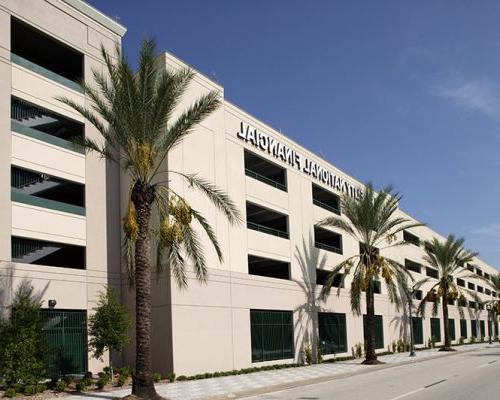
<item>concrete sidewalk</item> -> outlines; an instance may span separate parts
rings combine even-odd
[[[278,390],[324,381],[354,374],[369,372],[375,370],[389,368],[399,365],[422,361],[428,359],[447,356],[459,353],[477,350],[490,347],[499,347],[498,343],[491,345],[482,343],[455,347],[458,352],[440,352],[436,349],[418,351],[415,357],[409,357],[407,353],[399,353],[378,357],[387,364],[376,366],[366,366],[361,364],[361,359],[333,363],[329,363],[286,369],[257,372],[248,374],[156,385],[156,389],[161,396],[174,400],[215,399],[234,398],[264,393],[269,391]],[[109,392],[91,392],[87,394],[72,395],[72,399],[77,400],[102,399],[106,400],[118,397],[122,397],[130,393],[130,389],[125,389]]]

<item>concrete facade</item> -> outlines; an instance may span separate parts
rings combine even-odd
[[[34,28],[59,44],[74,50],[82,55],[84,76],[87,83],[92,83],[92,69],[102,69],[104,64],[100,52],[101,43],[112,52],[115,43],[120,41],[125,32],[124,28],[82,1],[64,0],[31,1],[27,0],[0,0],[0,130],[0,266],[2,306],[9,304],[13,292],[22,280],[30,280],[37,293],[41,294],[43,308],[49,308],[48,300],[56,300],[55,310],[77,310],[90,312],[95,305],[98,294],[107,284],[120,288],[119,237],[119,215],[112,207],[108,207],[108,202],[116,202],[119,195],[116,184],[119,180],[118,172],[94,154],[85,155],[11,130],[11,98],[14,97],[76,121],[84,122],[84,133],[89,137],[99,139],[99,135],[93,126],[85,121],[71,109],[55,99],[56,95],[67,97],[82,105],[86,105],[89,100],[78,91],[65,85],[48,71],[39,69],[35,66],[18,62],[11,50],[11,21],[15,20]],[[11,166],[23,168],[85,185],[85,216],[11,200]],[[11,241],[12,236],[37,240],[85,246],[86,269],[76,269],[12,262]],[[87,361],[88,370],[99,370],[107,364],[89,357]],[[33,41],[32,46],[41,46]]]
[[[350,355],[352,346],[363,342],[363,320],[351,313],[347,281],[339,296],[333,293],[324,304],[316,300],[319,288],[316,282],[316,269],[328,270],[358,251],[359,243],[342,234],[342,254],[315,246],[314,224],[332,213],[313,203],[313,183],[337,195],[347,192],[354,195],[363,184],[224,99],[224,88],[197,72],[195,77],[177,113],[208,90],[217,90],[223,100],[222,106],[195,129],[194,133],[172,151],[167,161],[168,169],[188,173],[196,173],[226,191],[242,213],[243,224],[231,227],[221,214],[174,173],[169,176],[171,187],[187,198],[193,207],[203,213],[215,230],[224,255],[224,262],[220,264],[207,239],[203,235],[210,276],[205,284],[200,284],[190,271],[188,290],[179,290],[166,273],[154,283],[153,322],[154,369],[164,374],[174,372],[178,375],[238,369],[256,365],[302,362],[306,344],[315,345],[318,339],[317,312],[345,313],[347,338],[346,351],[337,355]],[[80,92],[51,79],[38,70],[16,62],[11,53],[10,29],[12,18],[27,24],[83,55],[85,81],[91,83],[92,69],[103,69],[103,63],[99,51],[100,43],[111,51],[114,42],[120,41],[126,29],[80,0],[46,0],[40,1],[0,0],[0,268],[2,305],[8,304],[14,290],[22,280],[29,279],[42,294],[43,308],[49,308],[48,300],[56,300],[55,309],[91,311],[104,284],[118,288],[127,307],[133,312],[133,298],[125,275],[121,273],[119,203],[124,213],[128,188],[127,177],[94,154],[85,155],[13,130],[11,119],[11,99],[15,97],[84,124],[85,136],[100,139],[95,129],[72,110],[56,100],[55,96],[66,96],[81,104],[88,104],[88,100]],[[85,215],[13,200],[11,196],[11,166],[22,168],[85,185]],[[293,357],[252,363],[250,310],[277,310],[293,312]],[[87,266],[79,269],[12,262],[11,239],[13,237],[84,246]],[[286,215],[289,239],[247,228],[245,212],[247,201]],[[375,312],[383,317],[384,349],[408,333],[405,317],[391,305],[383,282],[380,293],[375,295]],[[286,191],[245,174],[245,150],[265,159],[286,170]],[[290,263],[290,279],[280,279],[249,274],[248,255]],[[386,255],[403,264],[406,259],[423,265],[423,246],[408,245],[404,248],[386,251]],[[186,64],[166,52],[161,57],[166,69],[184,68]],[[256,145],[238,135],[242,127],[261,132]],[[423,240],[441,236],[427,227],[413,229],[411,233]],[[133,343],[117,359],[117,363],[133,365]],[[106,364],[87,356],[87,368],[96,373]],[[498,273],[495,269],[477,258],[473,264],[487,274]],[[450,305],[450,317],[455,320],[456,337],[460,337],[458,308]],[[276,157],[269,150],[271,139],[286,147]],[[423,320],[423,336],[425,343],[431,335],[430,319]],[[466,312],[469,336],[474,314]],[[467,283],[487,287],[483,282],[466,278]],[[414,273],[416,280],[426,277],[425,267],[420,274]],[[480,311],[478,317],[487,320],[487,311]],[[484,292],[479,294],[484,299],[494,298]],[[401,210],[399,215],[412,219]]]
[[[225,257],[221,265],[208,241],[204,242],[210,270],[207,284],[200,284],[191,272],[188,290],[179,290],[173,281],[165,277],[158,286],[154,305],[155,323],[161,329],[153,335],[155,351],[153,355],[155,369],[164,373],[175,371],[177,375],[246,368],[250,366],[303,361],[305,344],[314,344],[317,339],[317,312],[346,313],[347,351],[336,356],[350,355],[352,346],[363,342],[363,320],[350,312],[349,279],[337,297],[335,287],[327,302],[316,301],[320,288],[316,283],[316,268],[330,269],[349,256],[356,254],[359,244],[346,235],[342,235],[343,255],[316,248],[313,229],[316,222],[333,214],[312,203],[312,183],[340,195],[351,188],[362,188],[362,184],[277,131],[224,99],[222,106],[206,120],[169,155],[168,169],[185,173],[197,173],[226,191],[242,213],[243,225],[232,226],[200,195],[173,173],[169,177],[172,188],[187,198],[195,209],[200,210],[215,228]],[[250,313],[252,309],[261,310],[285,310],[293,312],[294,339],[294,358],[252,363]],[[242,123],[278,141],[302,156],[304,166],[304,157],[336,175],[341,189],[335,189],[321,180],[238,136]],[[246,226],[245,205],[248,201],[289,216],[289,240],[250,229]],[[405,316],[390,303],[384,282],[380,293],[375,295],[375,313],[383,316],[384,350],[402,337],[408,338],[408,324]],[[244,150],[248,150],[286,169],[287,191],[280,190],[245,174]],[[290,263],[291,275],[289,280],[252,275],[248,273],[248,254]],[[411,273],[417,281],[426,277],[423,246],[408,245],[402,248],[383,250],[383,254],[405,265],[405,258],[423,265],[422,273]],[[179,109],[210,90],[216,90],[224,97],[224,88],[198,72]],[[427,226],[410,230],[422,241],[434,238],[445,239]],[[166,68],[174,70],[188,66],[173,55],[166,53],[163,57]],[[454,319],[457,342],[460,336],[460,315],[457,306],[449,306],[450,318]],[[429,305],[423,324],[423,337],[426,344],[431,335],[430,319],[431,310]],[[495,275],[498,271],[477,258],[474,264],[484,272]],[[470,337],[472,319],[476,319],[476,314],[465,310]],[[479,319],[487,320],[487,311],[479,311]],[[414,220],[411,216],[399,210],[398,215]],[[486,285],[473,279],[465,279],[477,285]],[[424,295],[433,283],[429,282],[423,289]],[[131,363],[131,354],[124,358]],[[441,308],[437,317],[442,320]],[[493,297],[479,294],[484,299]],[[402,232],[397,239],[403,240]]]

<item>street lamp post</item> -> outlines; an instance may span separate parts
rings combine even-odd
[[[489,341],[490,346],[492,343],[492,335],[491,316],[492,306],[491,304],[487,304],[486,307],[488,315],[488,325]]]
[[[409,312],[410,332],[410,352],[409,357],[415,357],[414,336],[413,328],[412,311],[413,302],[412,299],[414,290],[412,290],[412,293],[408,300],[409,306]]]

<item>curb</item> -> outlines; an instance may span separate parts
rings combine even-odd
[[[256,389],[250,389],[233,393],[204,397],[198,400],[214,400],[237,399],[291,389],[303,386],[307,386],[316,384],[350,377],[398,367],[406,365],[412,365],[417,363],[421,363],[439,358],[450,357],[482,350],[500,347],[500,345],[495,346],[486,346],[475,349],[451,352],[422,359],[415,359],[411,361],[405,361],[389,364],[385,364],[373,366],[369,366],[365,369],[360,371],[344,373],[308,379],[286,383],[268,386]]]

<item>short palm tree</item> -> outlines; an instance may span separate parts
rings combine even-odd
[[[156,248],[156,266],[159,271],[166,265],[180,287],[187,285],[186,263],[190,261],[199,280],[206,281],[207,271],[205,257],[198,233],[199,229],[206,234],[221,261],[223,256],[213,229],[201,213],[191,207],[187,200],[168,186],[168,176],[175,173],[185,179],[192,188],[201,191],[226,217],[231,224],[239,221],[239,214],[234,204],[225,193],[206,180],[194,174],[166,170],[165,162],[170,151],[192,132],[193,128],[220,105],[219,95],[215,92],[210,92],[202,96],[173,119],[173,114],[183,94],[193,78],[193,72],[188,69],[171,72],[161,65],[156,53],[154,40],[144,40],[140,51],[137,70],[133,69],[116,47],[116,63],[102,46],[101,53],[106,65],[106,74],[93,70],[93,76],[96,87],[82,83],[85,94],[90,100],[90,106],[82,106],[67,98],[58,99],[70,106],[95,126],[104,140],[94,140],[88,137],[84,138],[81,143],[85,148],[119,164],[130,179],[130,197],[127,211],[123,221],[124,237],[124,257],[131,282],[135,287],[136,333],[136,361],[132,392],[136,397],[152,399],[159,398],[153,385],[151,362],[151,307],[152,245]]]
[[[398,284],[400,295],[401,303],[407,305],[408,315],[408,320],[410,331],[410,356],[415,356],[415,348],[413,326],[413,312],[416,311],[414,305],[414,301],[418,292],[422,289],[421,288],[429,282],[429,278],[424,278],[415,282],[411,277],[409,278],[407,274],[398,274]]]
[[[424,260],[432,267],[437,269],[439,277],[422,300],[419,306],[419,311],[425,316],[425,306],[428,301],[433,302],[433,316],[437,315],[439,304],[442,300],[442,307],[444,330],[444,346],[439,350],[444,351],[452,351],[449,332],[448,317],[448,305],[451,299],[453,301],[459,300],[458,306],[461,307],[461,303],[465,300],[465,293],[471,294],[469,290],[459,287],[454,278],[464,276],[469,273],[466,268],[466,264],[472,262],[477,253],[472,252],[464,249],[465,238],[457,238],[453,235],[449,235],[445,241],[441,241],[434,237],[431,241],[425,241],[424,245],[425,251]]]
[[[350,287],[350,299],[352,311],[357,315],[361,315],[361,297],[364,290],[366,301],[366,320],[367,332],[365,332],[366,340],[365,364],[379,364],[375,351],[375,320],[374,289],[379,276],[383,278],[387,286],[390,299],[399,310],[400,301],[397,288],[397,274],[408,273],[404,266],[384,256],[381,251],[393,247],[407,245],[406,241],[398,241],[396,235],[404,230],[423,225],[402,217],[395,216],[401,196],[393,192],[390,186],[376,193],[371,184],[366,184],[363,197],[359,199],[353,198],[346,194],[341,197],[341,208],[344,218],[335,216],[329,217],[319,222],[319,225],[341,230],[350,236],[360,244],[358,253],[349,257],[333,268],[320,294],[322,301],[329,295],[335,276],[342,273],[342,282],[336,294],[340,294],[340,289],[346,278],[352,273],[353,278]]]

